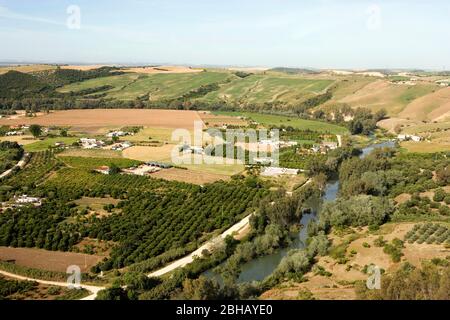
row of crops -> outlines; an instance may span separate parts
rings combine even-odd
[[[424,243],[429,244],[446,244],[450,245],[450,229],[443,225],[436,223],[427,223],[423,224],[416,224],[405,236],[405,240],[409,243],[416,243],[420,244]]]

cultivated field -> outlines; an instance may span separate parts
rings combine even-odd
[[[160,128],[178,128],[193,129],[195,121],[202,121],[195,111],[160,110],[138,109],[90,109],[88,110],[75,110],[57,111],[33,118],[11,119],[0,119],[0,125],[37,124],[45,126],[70,126],[72,131],[79,131],[96,132],[105,127],[113,127],[120,128],[124,126],[146,126]]]
[[[56,69],[56,66],[48,65],[41,65],[37,64],[35,65],[30,65],[10,66],[0,67],[0,74],[2,74],[6,73],[10,71],[16,71],[26,73],[36,72],[48,70],[52,70]]]
[[[58,271],[65,272],[70,265],[76,265],[80,267],[83,272],[87,272],[93,266],[103,259],[103,257],[78,253],[68,252],[50,251],[38,249],[24,248],[20,248],[0,247],[0,260],[14,260],[17,265],[33,268],[51,271]]]
[[[171,181],[178,181],[201,185],[221,180],[226,181],[230,180],[230,176],[228,175],[205,172],[200,173],[195,171],[176,168],[172,168],[170,169],[162,170],[151,175],[151,177],[164,179]]]
[[[158,74],[177,73],[175,74],[184,73],[192,73],[203,72],[204,70],[205,69],[201,69],[181,66],[150,66],[148,67],[141,67],[125,68],[121,69],[126,72],[130,72],[148,74]]]

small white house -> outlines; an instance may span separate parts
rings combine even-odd
[[[419,142],[422,141],[422,137],[414,135],[404,134],[399,134],[397,137],[398,140],[401,141],[407,141],[411,140],[415,142]]]
[[[15,200],[16,204],[23,205],[28,204],[32,204],[36,206],[40,206],[41,204],[41,199],[37,197],[30,197],[25,194],[17,197],[15,197]]]
[[[84,149],[91,149],[103,147],[105,144],[104,142],[99,140],[87,138],[81,138],[80,141],[81,144]]]

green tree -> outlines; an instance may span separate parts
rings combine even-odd
[[[42,127],[40,125],[34,124],[29,127],[29,130],[32,135],[37,138],[38,137],[42,134]]]

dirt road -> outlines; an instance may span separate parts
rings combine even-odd
[[[42,280],[30,278],[18,275],[4,271],[0,270],[0,274],[10,278],[12,278],[24,281],[31,281],[46,285],[55,286],[65,287],[69,287],[69,284],[65,282],[59,282]],[[99,291],[100,291],[106,288],[105,287],[101,287],[89,285],[85,285],[81,284],[80,287],[87,290],[92,294],[80,300],[95,300]]]
[[[0,179],[4,178],[10,175],[14,169],[14,168],[18,167],[19,169],[23,169],[25,166],[27,162],[26,158],[27,160],[28,155],[26,152],[22,157],[20,161],[12,168],[8,170],[7,170],[1,174],[0,175]]]

